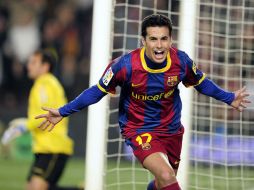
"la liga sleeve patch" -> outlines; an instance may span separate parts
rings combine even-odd
[[[114,74],[111,67],[109,68],[108,69],[104,75],[102,79],[104,85],[107,86],[108,86],[108,85],[112,78],[113,78]]]

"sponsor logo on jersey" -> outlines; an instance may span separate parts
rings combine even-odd
[[[174,86],[178,84],[178,76],[169,76],[167,81],[167,85],[170,86]]]
[[[106,71],[106,72],[103,77],[102,80],[104,85],[108,86],[108,85],[112,78],[114,74],[111,67]]]
[[[163,98],[168,98],[173,94],[174,90],[173,88],[172,90],[171,90],[168,92],[163,92],[159,94],[154,95],[140,94],[133,92],[132,93],[132,97],[138,100],[147,101],[154,101],[161,100]]]

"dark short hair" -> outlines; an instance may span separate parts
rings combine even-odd
[[[160,26],[158,27],[164,26],[168,27],[169,31],[169,35],[171,36],[172,28],[172,22],[167,16],[159,14],[153,14],[151,15],[150,15],[144,18],[142,22],[142,31],[141,35],[145,38],[147,34],[147,30],[145,30],[149,27],[151,27]]]
[[[53,73],[57,63],[58,59],[58,57],[56,51],[54,49],[50,49],[50,48],[48,49],[42,49],[35,51],[34,55],[40,55],[42,60],[41,59],[43,65],[44,64],[49,64],[50,68],[49,67],[49,72]]]

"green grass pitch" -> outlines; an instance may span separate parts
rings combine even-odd
[[[246,167],[235,167],[229,168],[221,167],[215,166],[217,167],[208,168],[212,166],[204,166],[200,165],[197,167],[190,167],[189,184],[189,190],[203,189],[212,190],[210,189],[219,190],[226,190],[224,189],[237,190],[242,189],[249,190],[253,190],[254,186],[254,168]],[[146,173],[147,172],[143,172],[141,167],[139,171],[133,171],[129,169],[130,163],[126,162],[121,165],[120,170],[114,170],[115,164],[110,162],[108,165],[108,170],[111,171],[106,173],[106,183],[110,185],[105,189],[110,190],[130,190],[135,188],[137,190],[146,190],[146,185],[144,181],[150,180]],[[26,159],[5,159],[0,156],[0,190],[20,190],[25,188],[25,184],[27,175],[31,162],[30,160]],[[82,185],[84,182],[84,159],[77,159],[71,158],[60,181],[60,185],[67,186],[73,186]],[[121,181],[122,185],[117,184],[116,181],[117,179]],[[134,185],[134,181],[139,183]],[[228,176],[228,179],[226,180],[225,176]]]

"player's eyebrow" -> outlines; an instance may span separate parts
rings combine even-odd
[[[170,37],[166,36],[161,37],[162,40],[166,40]]]
[[[151,40],[157,40],[159,38],[152,36],[147,37]]]
[[[166,36],[158,37],[152,36],[147,37],[151,40],[158,40],[156,39],[166,40],[170,37]]]

